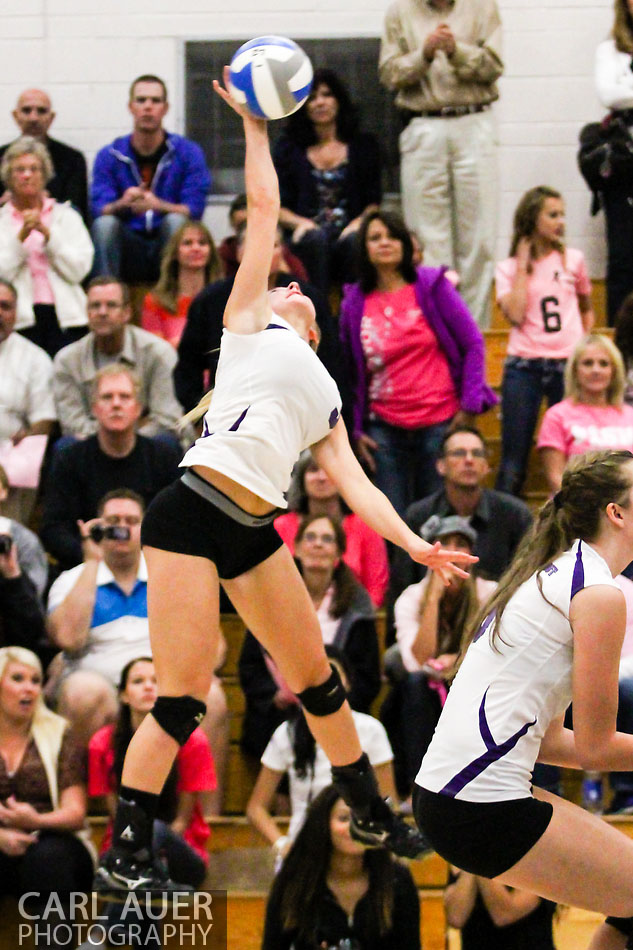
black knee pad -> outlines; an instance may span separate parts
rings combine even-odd
[[[331,675],[325,682],[317,686],[307,688],[297,695],[305,710],[310,714],[321,717],[329,715],[338,711],[347,699],[347,695],[341,681],[338,671],[331,665]]]
[[[159,696],[151,712],[156,721],[167,734],[177,741],[181,747],[185,744],[195,729],[202,721],[206,712],[206,704],[188,695],[175,697],[169,696]]]

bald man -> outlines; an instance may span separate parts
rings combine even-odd
[[[58,201],[70,201],[79,212],[88,223],[87,177],[86,160],[81,152],[48,136],[48,131],[55,117],[51,101],[47,93],[39,89],[27,89],[20,94],[12,115],[22,135],[32,136],[42,142],[48,149],[54,166],[55,174],[47,187],[49,194]],[[0,147],[0,161],[9,144]]]

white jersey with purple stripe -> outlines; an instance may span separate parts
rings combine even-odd
[[[543,594],[538,589],[536,574],[521,586],[506,605],[494,647],[490,641],[491,617],[487,618],[470,647],[450,690],[437,727],[415,782],[427,790],[472,802],[495,802],[527,797],[531,794],[531,776],[543,737],[551,721],[565,711],[572,699],[573,634],[569,621],[570,601],[581,589],[596,585],[618,586],[603,558],[585,541],[575,541],[572,548],[540,572]]]
[[[286,321],[274,314],[266,330],[250,334],[235,334],[224,328],[211,406],[204,419],[202,435],[184,456],[181,466],[203,465],[222,473],[277,507],[288,507],[284,494],[289,486],[292,468],[302,451],[325,437],[337,422],[341,411],[341,398],[336,384],[312,349]]]

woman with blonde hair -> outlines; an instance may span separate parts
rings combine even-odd
[[[148,611],[152,649],[159,687],[158,699],[133,736],[126,755],[111,848],[98,870],[95,886],[103,892],[142,888],[165,891],[175,887],[151,856],[151,830],[160,792],[178,751],[204,715],[219,633],[219,589],[221,584],[244,621],[272,657],[284,680],[301,701],[311,730],[332,764],[335,784],[352,809],[352,831],[368,844],[385,846],[411,857],[423,848],[421,836],[397,817],[380,797],[371,767],[361,748],[340,678],[329,666],[316,613],[305,586],[273,523],[277,509],[284,506],[293,463],[308,445],[348,502],[370,525],[421,562],[449,577],[473,557],[447,553],[414,534],[364,474],[352,452],[341,415],[341,400],[336,385],[312,350],[318,338],[314,305],[295,282],[269,291],[268,278],[277,230],[280,191],[271,158],[266,123],[251,116],[216,80],[214,90],[241,117],[246,141],[245,173],[248,223],[241,262],[224,315],[224,330],[214,393],[199,406],[205,414],[201,436],[183,458],[184,476],[155,497],[143,521],[142,538],[148,569]],[[228,88],[228,66],[223,77]]]
[[[527,191],[520,200],[515,211],[509,258],[497,264],[495,276],[497,301],[505,318],[511,326],[502,384],[502,455],[495,488],[515,495],[521,492],[543,398],[550,407],[562,400],[565,363],[582,336],[591,330],[594,320],[590,296],[591,288],[582,251],[565,246],[565,206],[561,193],[548,186],[537,186]]]
[[[633,736],[617,731],[618,669],[626,621],[625,599],[616,578],[633,558],[633,453],[629,451],[591,452],[573,459],[564,472],[560,490],[544,505],[493,596],[486,602],[471,628],[463,658],[416,780],[413,800],[416,819],[438,853],[457,868],[562,903],[609,915],[600,932],[618,931],[621,948],[633,932],[633,843],[628,837],[579,806],[532,785],[532,773],[536,761],[578,769],[633,769]],[[573,729],[564,728],[564,715],[573,699]]]
[[[162,254],[159,279],[155,287],[144,298],[141,316],[141,324],[144,329],[161,337],[177,347],[183,332],[191,302],[204,287],[222,276],[222,265],[212,235],[202,222],[187,221],[170,238]]]
[[[57,202],[46,193],[46,184],[55,174],[48,150],[39,140],[23,135],[6,149],[0,167],[0,177],[10,197],[0,209],[0,276],[14,285],[17,292],[17,312],[16,329],[52,356],[62,347],[77,340],[87,332],[86,298],[81,283],[89,272],[93,259],[93,244],[80,214],[67,202]]]
[[[568,362],[565,374],[565,398],[545,412],[537,440],[537,446],[550,491],[554,493],[560,488],[563,471],[570,457],[595,449],[620,449],[633,450],[633,407],[623,402],[625,378],[624,366],[621,354],[611,340],[604,335],[592,334],[583,339],[577,346]]]
[[[46,707],[42,693],[42,669],[38,657],[29,650],[19,647],[0,648],[0,895],[12,894],[17,896],[32,891],[42,894],[87,891],[90,887],[93,868],[91,854],[76,833],[83,828],[86,814],[86,795],[82,756],[68,731],[68,722]]]

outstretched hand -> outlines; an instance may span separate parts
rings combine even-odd
[[[432,545],[417,536],[415,540],[407,550],[412,559],[417,562],[425,565],[430,569],[438,573],[445,585],[450,583],[451,576],[455,575],[464,578],[469,576],[468,572],[457,566],[457,562],[469,565],[477,562],[479,558],[466,552],[444,549],[438,540]]]
[[[229,91],[230,87],[230,70],[229,66],[224,66],[223,73],[223,85],[216,79],[213,80],[213,87],[216,93],[244,120],[249,120],[261,125],[266,125],[265,120],[255,118],[249,111],[246,106],[236,101]]]

